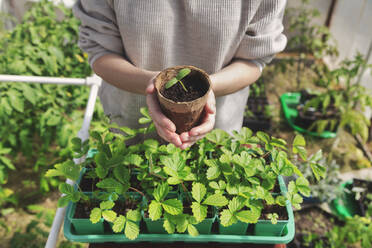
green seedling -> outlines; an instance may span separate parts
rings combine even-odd
[[[181,69],[175,77],[171,79],[166,83],[165,88],[168,89],[174,85],[178,82],[180,83],[183,89],[187,92],[188,92],[185,86],[182,82],[181,79],[185,78],[189,73],[190,75],[191,70],[187,68],[183,68],[185,69]]]

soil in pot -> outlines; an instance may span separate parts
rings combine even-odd
[[[84,192],[92,192],[96,190],[98,190],[97,186],[96,188],[96,183],[99,181],[98,178],[90,178],[89,175],[85,174],[84,174],[81,180],[79,185],[80,189]]]
[[[372,194],[372,182],[364,180],[358,179],[353,179],[352,188],[353,192],[356,188],[364,190],[362,191],[364,192],[360,192],[358,199],[356,197],[355,199],[358,205],[358,211],[360,216],[365,216],[368,208],[368,205],[371,204],[371,200],[369,198],[368,200],[367,194]]]
[[[308,129],[312,128],[312,125],[318,120],[326,120],[330,122],[327,125],[324,130],[330,131],[332,132],[336,131],[339,124],[339,116],[337,110],[331,107],[329,109],[328,108],[326,113],[322,113],[321,111],[309,108],[309,109],[305,111],[302,104],[297,107],[298,114],[297,118],[294,121],[295,125],[296,125],[303,128]],[[335,121],[336,123],[333,127],[331,124],[331,121]]]
[[[285,206],[273,205],[268,205],[264,204],[264,208],[262,210],[260,218],[262,220],[269,220],[267,217],[268,214],[271,213],[277,213],[279,217],[278,216],[278,220],[288,220],[288,214]]]
[[[82,202],[80,201],[76,204],[75,213],[73,217],[73,218],[78,219],[89,219],[91,210],[96,207],[99,208],[99,201],[93,200],[91,200],[87,202]]]
[[[206,79],[204,79],[201,74],[199,74],[195,72],[192,72],[184,78],[183,77],[182,82],[187,90],[188,91],[185,91],[180,83],[177,83],[173,86],[167,89],[163,86],[160,91],[163,96],[176,102],[188,102],[196,99],[201,97],[207,93],[208,89],[209,89],[207,84],[201,82]]]

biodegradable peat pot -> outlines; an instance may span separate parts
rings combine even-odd
[[[175,123],[177,131],[175,132],[180,133],[188,131],[194,126],[198,124],[202,112],[207,100],[208,95],[211,89],[211,83],[208,74],[202,70],[193,66],[177,66],[168,68],[160,72],[155,79],[155,87],[157,92],[157,96],[162,110],[167,117]],[[184,68],[188,68],[192,71],[182,80],[187,90],[183,92],[183,90],[179,83],[177,83],[168,89],[164,88],[166,83],[177,75],[179,71]],[[178,86],[178,92],[180,97],[187,96],[192,99],[180,100],[170,99],[168,93],[171,89],[175,91]],[[192,96],[190,92],[199,92],[198,96]]]

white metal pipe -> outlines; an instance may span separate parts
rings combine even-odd
[[[87,78],[87,85],[91,85],[90,94],[88,100],[87,106],[84,114],[84,118],[82,126],[77,135],[82,141],[84,141],[89,138],[89,131],[90,123],[92,119],[94,111],[94,108],[99,88],[101,84],[101,80],[98,76],[94,75],[95,76]],[[55,216],[53,222],[48,238],[45,248],[55,248],[57,243],[60,230],[63,223],[66,209],[66,207],[62,208],[58,208]],[[79,159],[74,159],[75,164],[79,163],[82,161]],[[69,180],[66,180],[66,183],[73,184],[73,181]]]
[[[0,82],[17,82],[32,83],[51,84],[72,85],[88,85],[88,80],[83,78],[63,78],[53,77],[33,76],[28,76],[8,75],[0,75]]]

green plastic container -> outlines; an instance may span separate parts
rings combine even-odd
[[[298,115],[298,112],[296,108],[300,101],[301,95],[299,92],[294,92],[292,93],[287,93],[283,94],[280,98],[280,100],[284,114],[284,116],[290,126],[295,130],[302,133],[312,136],[323,138],[333,138],[337,137],[335,132],[325,131],[319,133],[307,130],[294,124],[294,121]]]
[[[142,214],[142,219],[143,219],[146,225],[148,233],[157,234],[167,234],[167,233],[163,226],[164,220],[162,219],[158,219],[160,220],[153,221],[149,218],[145,218]]]
[[[95,224],[91,223],[90,219],[78,219],[73,217],[75,213],[76,207],[77,204],[75,203],[70,202],[66,213],[67,218],[74,230],[74,231],[77,235],[96,234],[103,234],[104,232],[104,221],[102,217],[99,222]],[[66,217],[65,220],[66,222]]]
[[[194,237],[188,234],[156,234],[147,232],[144,227],[136,240],[129,240],[122,234],[105,233],[100,235],[88,234],[83,235],[76,233],[69,219],[65,215],[64,230],[65,238],[71,241],[85,243],[92,243],[115,242],[125,243],[132,242],[130,243],[143,242],[189,242],[206,243],[210,242],[229,243],[240,243],[263,244],[287,244],[293,240],[295,233],[295,226],[293,212],[291,206],[288,201],[287,208],[289,220],[288,224],[285,226],[281,236],[275,236],[271,235],[261,236],[255,235],[250,232],[240,235],[232,234],[234,235],[220,234],[218,232],[218,228],[212,230],[210,234],[201,234],[198,236]],[[280,188],[283,194],[287,191],[282,177],[278,177]]]
[[[332,211],[335,215],[341,219],[345,219],[349,217],[353,217],[354,215],[358,213],[357,206],[357,204],[352,193],[345,192],[344,189],[351,189],[353,182],[352,180],[344,182],[340,186],[340,187],[344,192],[343,196],[338,198],[334,199],[329,205]]]
[[[255,224],[254,233],[255,235],[260,236],[281,236],[285,228],[288,223],[288,220],[278,220],[277,224],[272,224],[270,220],[260,220]]]
[[[219,223],[219,232],[220,234],[229,235],[245,235],[247,231],[248,225],[250,224],[239,221],[237,223],[233,224],[230,226],[226,227]]]

